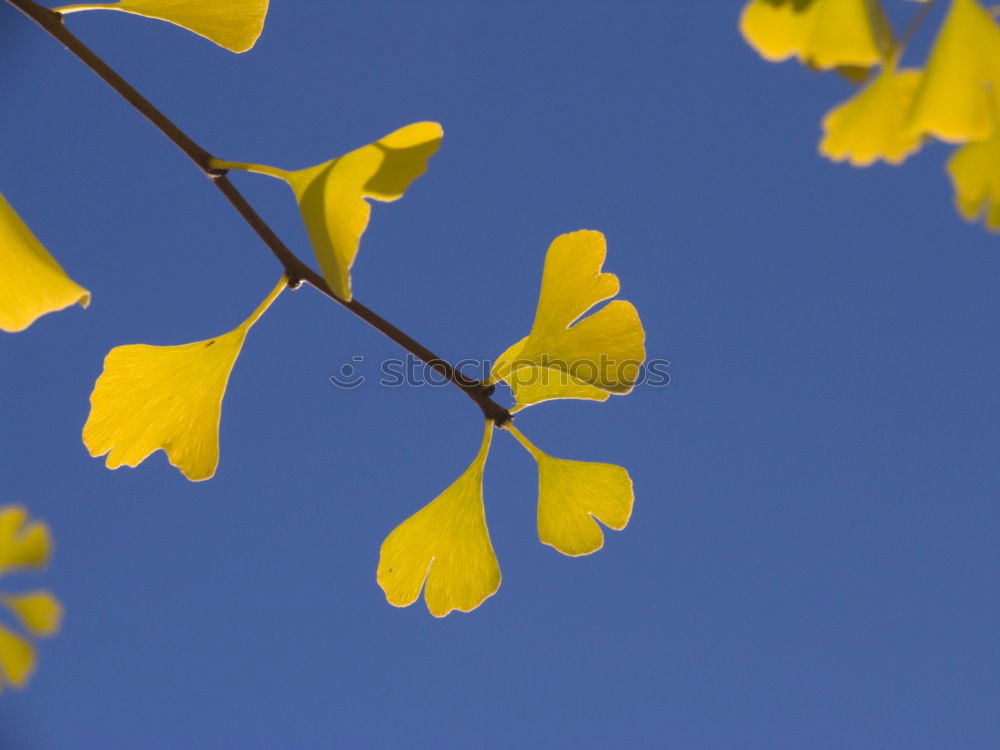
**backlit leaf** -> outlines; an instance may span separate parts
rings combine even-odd
[[[248,331],[286,286],[284,277],[245,322],[231,332],[207,340],[176,346],[131,345],[116,347],[107,356],[91,397],[91,411],[83,431],[83,441],[94,458],[107,453],[106,467],[136,466],[156,450],[163,449],[173,465],[192,481],[204,480],[214,475],[218,463],[221,405],[231,370],[239,354]]]
[[[212,165],[220,169],[241,169],[270,175],[287,181],[294,191],[322,274],[334,293],[345,301],[352,298],[350,270],[358,251],[361,237],[368,225],[371,209],[367,198],[391,203],[401,197],[412,182],[426,171],[428,159],[438,150],[443,134],[441,125],[431,122],[421,122],[406,126],[373,143],[332,160],[303,170],[289,171],[263,165],[215,160]]]
[[[238,53],[251,49],[261,34],[268,9],[268,0],[121,0],[115,3],[90,3],[74,4],[55,9],[61,13],[66,14],[89,10],[113,10],[165,21],[194,32],[231,51]]]
[[[59,310],[77,303],[84,307],[89,304],[90,296],[88,291],[71,280],[17,214],[6,200],[0,194],[0,330],[15,332],[22,331],[43,314]]]
[[[436,617],[443,617],[455,609],[467,612],[476,608],[499,588],[501,577],[500,569],[487,531],[482,488],[482,477],[494,427],[492,421],[487,421],[481,448],[472,463],[455,482],[433,501],[394,529],[381,545],[377,579],[390,604],[401,607],[410,605],[418,598],[422,587],[429,611]]]
[[[632,482],[626,470],[618,465],[555,458],[538,449],[512,424],[504,425],[537,461],[539,476],[539,488],[537,522],[540,541],[567,555],[578,556],[593,553],[603,546],[604,536],[597,520],[612,529],[621,530],[626,526],[630,517],[634,499]]]
[[[617,294],[619,287],[618,277],[601,271],[606,252],[604,236],[598,231],[582,230],[557,237],[550,246],[546,257],[538,306],[530,334],[500,355],[492,369],[492,381],[503,380],[512,388],[517,401],[514,411],[541,401],[557,398],[606,399],[609,394],[625,394],[631,391],[645,357],[644,332],[634,305],[617,299],[587,317],[581,317],[597,304]]]

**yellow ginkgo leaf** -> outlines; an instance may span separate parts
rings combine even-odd
[[[751,0],[744,7],[739,21],[740,31],[749,45],[768,61],[779,62],[794,56],[810,66],[824,70],[842,66],[857,66],[868,67],[878,64],[893,45],[892,31],[878,0]]]
[[[948,161],[947,170],[954,186],[956,209],[966,220],[975,221],[982,217],[987,228],[994,231],[1000,231],[1000,128],[992,137],[985,141],[969,143],[958,149]]]
[[[373,143],[332,160],[303,170],[289,171],[258,164],[213,160],[212,166],[219,169],[239,169],[271,175],[289,183],[295,193],[321,272],[334,293],[348,302],[352,298],[350,270],[358,251],[361,237],[368,225],[371,208],[366,198],[389,202],[399,199],[414,180],[426,172],[428,160],[439,148],[443,133],[441,126],[433,122],[419,122],[402,128]]]
[[[526,337],[510,347],[498,357],[491,375],[493,381],[502,379],[509,384],[516,397],[517,402],[510,411],[515,412],[539,401],[571,398],[605,401],[609,398],[611,392],[572,377],[568,367],[552,367],[538,366],[520,357],[528,338]]]
[[[631,391],[645,357],[644,332],[635,307],[625,300],[613,300],[596,312],[581,319],[593,306],[617,294],[620,283],[615,275],[601,272],[606,253],[605,237],[598,231],[583,230],[558,236],[551,245],[546,257],[538,306],[530,335],[506,350],[497,360],[492,370],[492,382],[503,380],[511,386],[517,401],[514,411],[541,401],[557,398],[606,399],[609,394],[625,394]]]
[[[17,617],[27,632],[36,637],[47,637],[56,634],[60,627],[63,615],[63,608],[57,599],[48,591],[36,591],[25,594],[0,596],[0,601],[10,609]]]
[[[36,658],[34,648],[30,642],[0,624],[0,693],[7,683],[18,689],[24,687],[35,667]]]
[[[455,482],[433,501],[394,529],[382,544],[376,578],[390,604],[400,607],[412,604],[419,597],[422,586],[429,611],[436,617],[442,617],[454,610],[470,612],[498,590],[502,576],[487,530],[483,498],[482,478],[494,424],[488,420],[480,450],[472,463]]]
[[[112,469],[125,465],[133,468],[158,449],[164,449],[170,462],[192,481],[206,480],[214,475],[218,462],[221,406],[230,373],[239,354],[248,331],[286,286],[283,278],[245,322],[232,331],[212,339],[174,346],[131,345],[116,347],[107,356],[91,397],[91,411],[83,431],[83,440],[93,457],[108,454],[106,465]]]
[[[828,112],[821,123],[825,134],[819,145],[819,152],[834,161],[846,160],[856,167],[868,166],[880,158],[891,164],[899,164],[920,147],[922,137],[906,128],[905,119],[920,77],[920,72],[913,70],[896,71],[893,66],[887,66],[853,97]]]
[[[252,48],[261,34],[268,9],[268,0],[121,0],[115,3],[85,3],[68,5],[55,9],[58,13],[66,14],[89,10],[113,10],[165,21],[184,28],[236,53],[244,52]]]
[[[89,292],[71,280],[16,213],[4,197],[0,194],[0,330],[11,332],[22,331],[42,315],[76,304],[87,307],[90,300]]]
[[[13,570],[28,568],[38,569],[44,567],[48,561],[51,549],[51,540],[47,524],[41,521],[28,521],[28,512],[24,507],[16,505],[0,506],[0,574]]]
[[[987,10],[976,0],[954,0],[933,46],[921,82],[916,91],[909,119],[909,126],[915,133],[927,133],[949,142],[984,140],[994,132],[1000,80],[1000,28]]]
[[[603,546],[604,536],[597,520],[613,530],[625,529],[631,514],[634,498],[632,481],[625,469],[617,465],[561,459],[550,456],[536,447],[511,423],[504,425],[536,460],[539,472],[538,521],[539,540],[566,555],[579,556],[593,553]]]

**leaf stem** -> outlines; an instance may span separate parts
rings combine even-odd
[[[503,426],[503,429],[509,431],[514,438],[537,460],[543,458],[547,455],[539,449],[524,436],[511,422]]]
[[[323,278],[289,249],[226,176],[227,170],[213,167],[213,156],[193,140],[65,27],[60,13],[41,6],[32,0],[6,0],[62,44],[184,152],[204,174],[208,176],[284,267],[289,286],[296,288],[304,281],[379,331],[444,376],[477,404],[487,418],[499,426],[511,421],[510,413],[490,398],[494,388],[467,376],[357,300],[345,301],[336,296]]]
[[[259,174],[263,174],[283,180],[287,178],[288,172],[275,167],[247,162],[233,162],[214,158],[210,160],[209,166],[213,169],[218,170],[240,170]]]
[[[263,315],[271,305],[284,290],[288,285],[288,280],[287,276],[283,275],[272,290],[240,326],[248,329],[254,325]]]
[[[937,0],[927,0],[920,8],[916,10],[900,37],[896,42],[894,46],[893,55],[896,61],[902,56],[903,51],[922,24],[930,12],[937,3]]]
[[[108,3],[80,3],[63,6],[51,10],[61,15],[69,14],[81,11],[94,10],[120,10],[112,4]]]

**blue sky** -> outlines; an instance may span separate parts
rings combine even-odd
[[[93,305],[45,317],[24,333],[0,338],[3,428],[0,434],[0,502],[23,502],[53,526],[56,560],[42,578],[68,608],[63,633],[41,646],[41,667],[27,690],[0,698],[0,739],[15,748],[527,747],[832,748],[995,748],[1000,740],[997,468],[1000,349],[996,337],[999,239],[956,218],[943,165],[948,149],[930,145],[900,169],[834,166],[815,155],[820,115],[851,92],[845,81],[759,60],[738,36],[736,3],[275,2],[259,46],[238,57],[173,27],[117,14],[79,13],[66,24],[217,157],[298,168],[324,161],[416,120],[441,121],[446,136],[427,173],[398,204],[376,204],[353,277],[357,297],[448,359],[493,358],[530,328],[546,246],[560,232],[598,228],[608,237],[607,263],[646,324],[648,356],[670,360],[671,385],[598,404],[569,401],[532,406],[517,424],[541,448],[562,457],[618,463],[630,469],[637,490],[633,521],[592,557],[567,559],[535,539],[535,464],[508,435],[496,434],[485,477],[488,525],[504,576],[500,592],[472,614],[433,619],[422,605],[391,608],[374,580],[380,542],[392,528],[447,487],[478,450],[480,412],[453,387],[334,389],[328,378],[357,355],[367,376],[398,348],[310,289],[283,296],[252,331],[231,379],[223,410],[221,469],[212,481],[190,484],[157,453],[137,469],[106,470],[80,443],[90,392],[108,349],[126,343],[183,344],[233,329],[279,276],[275,260],[181,154],[57,44],[0,4],[0,189],[70,273],[93,292]],[[262,175],[233,178],[292,248],[309,258],[308,242],[288,187]],[[912,9],[892,0],[897,20]]]

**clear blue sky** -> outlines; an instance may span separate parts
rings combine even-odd
[[[41,646],[41,667],[26,691],[0,698],[0,745],[13,748],[616,747],[708,749],[994,748],[1000,746],[998,449],[1000,240],[954,215],[941,145],[927,148],[901,169],[836,167],[815,156],[819,116],[851,91],[846,81],[760,61],[737,35],[736,2],[275,2],[259,46],[239,57],[168,25],[111,13],[76,14],[67,25],[218,157],[298,168],[324,161],[415,120],[440,120],[446,137],[428,172],[398,204],[376,205],[353,278],[358,297],[447,358],[493,357],[529,330],[546,247],[559,232],[598,228],[609,238],[608,263],[645,321],[649,356],[670,359],[671,385],[598,404],[568,401],[531,407],[517,423],[540,447],[562,457],[622,463],[638,491],[631,524],[594,556],[571,560],[536,542],[534,464],[508,435],[497,434],[486,471],[486,513],[504,577],[500,592],[472,614],[433,619],[423,606],[391,608],[374,580],[380,542],[390,530],[451,483],[478,449],[480,412],[454,388],[336,390],[327,379],[358,354],[369,376],[397,347],[309,289],[284,296],[251,332],[223,405],[221,469],[211,482],[189,484],[158,453],[137,469],[106,470],[80,443],[91,388],[109,348],[126,343],[180,344],[231,330],[272,286],[280,270],[261,244],[183,156],[65,51],[3,3],[0,10],[0,188],[69,272],[94,293],[91,309],[60,312],[0,341],[0,502],[23,502],[53,526],[56,562],[42,579],[67,605],[64,632]],[[288,187],[261,175],[234,178],[291,246],[310,255]]]

